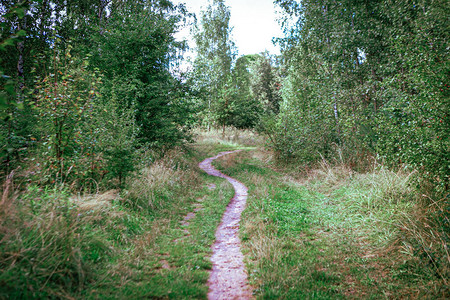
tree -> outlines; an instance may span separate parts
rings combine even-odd
[[[81,140],[89,140],[82,137],[90,132],[82,132],[80,126],[93,116],[94,99],[99,96],[98,90],[101,78],[97,73],[89,71],[87,61],[79,61],[71,57],[70,48],[64,53],[55,52],[55,63],[46,76],[38,80],[36,88],[37,92],[33,100],[33,107],[37,116],[38,124],[33,132],[39,136],[42,148],[43,164],[46,168],[49,179],[55,182],[64,182],[73,168],[77,169],[77,162],[80,156],[84,156],[85,148],[89,148],[86,143],[82,143]],[[94,155],[87,150],[87,155]]]
[[[254,65],[259,56],[257,55],[245,55],[238,58],[232,71],[232,82],[229,87],[234,90],[233,97],[233,112],[230,118],[229,125],[242,129],[254,129],[259,123],[260,118],[263,111],[263,105],[259,100],[252,92],[252,78],[255,72]]]
[[[317,153],[330,158],[336,145],[344,152],[344,158],[354,166],[369,152],[375,152],[384,156],[391,165],[404,163],[411,167],[419,169],[442,190],[447,190],[449,185],[449,167],[447,163],[449,150],[448,87],[445,82],[448,75],[448,26],[445,21],[450,7],[448,1],[419,1],[413,2],[404,0],[392,1],[379,0],[375,1],[300,1],[276,0],[277,4],[284,10],[286,18],[297,19],[293,26],[285,26],[286,37],[282,40],[286,74],[283,90],[283,102],[278,122],[277,148],[284,155],[297,157],[309,161],[317,160]]]
[[[70,1],[62,0],[35,0],[16,5],[14,1],[1,1],[0,12],[2,18],[1,35],[3,50],[0,54],[2,72],[11,76],[7,81],[2,78],[0,84],[11,92],[2,98],[9,103],[20,103],[23,109],[8,104],[8,110],[0,124],[1,140],[8,144],[0,150],[4,153],[2,169],[15,167],[30,145],[36,145],[37,154],[49,158],[48,166],[56,167],[50,175],[58,182],[65,181],[69,166],[85,167],[90,171],[77,173],[98,179],[106,167],[122,179],[131,168],[122,164],[112,167],[110,161],[120,162],[117,150],[133,147],[150,147],[154,150],[162,152],[171,147],[185,143],[191,137],[189,132],[194,106],[186,84],[174,74],[173,69],[185,47],[185,42],[175,41],[174,34],[186,20],[187,12],[183,5],[176,6],[170,1],[159,1],[147,0],[136,3],[131,1],[97,0]],[[110,128],[107,132],[128,132],[124,123],[137,125],[132,134],[122,134],[130,139],[113,149],[97,143],[101,130],[91,128],[100,118],[98,107],[107,107],[112,98],[119,103],[107,109],[114,120],[127,119],[121,123],[125,128]],[[78,136],[72,137],[73,132],[83,132]],[[9,166],[14,157],[15,166]],[[95,91],[95,97],[91,96],[91,91]],[[70,169],[73,176],[75,167]],[[95,89],[90,83],[96,83]]]
[[[141,142],[157,149],[169,148],[184,142],[188,137],[184,126],[191,114],[175,115],[176,107],[185,102],[187,111],[190,104],[188,96],[182,103],[179,99],[185,97],[182,83],[172,75],[170,68],[177,58],[177,52],[182,51],[186,45],[182,42],[177,42],[174,37],[180,22],[186,16],[181,7],[180,10],[167,1],[159,2],[150,1],[141,3],[124,3],[109,15],[108,22],[95,37],[96,51],[91,62],[105,75],[105,83],[106,87],[103,91],[105,97],[117,96],[123,107],[135,107],[136,115],[136,121],[139,127],[139,138]]]
[[[277,114],[279,111],[279,105],[281,100],[280,93],[280,83],[277,77],[277,71],[273,64],[274,63],[267,52],[262,55],[255,56],[255,59],[252,63],[251,67],[252,71],[251,76],[251,88],[253,96],[261,103],[267,113]]]
[[[206,10],[201,13],[200,24],[197,24],[194,31],[194,39],[196,43],[196,52],[197,56],[194,62],[194,71],[192,75],[193,86],[204,100],[207,113],[209,118],[208,127],[213,123],[211,121],[219,116],[221,125],[224,125],[224,116],[229,108],[228,101],[223,97],[230,94],[224,91],[227,83],[230,79],[231,73],[231,69],[235,56],[235,48],[234,43],[231,39],[231,28],[229,27],[230,11],[223,0],[211,0]]]

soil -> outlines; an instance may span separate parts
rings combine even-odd
[[[208,282],[209,290],[208,295],[208,299],[253,299],[252,293],[252,289],[248,284],[248,277],[243,260],[243,255],[240,248],[241,244],[238,233],[241,214],[245,207],[248,189],[245,185],[233,178],[223,174],[217,170],[211,165],[212,161],[222,156],[239,151],[222,152],[214,157],[208,158],[201,162],[198,166],[210,175],[227,179],[233,186],[235,190],[235,195],[230,201],[224,214],[215,235],[216,240],[212,247],[213,253],[211,259],[213,265]]]

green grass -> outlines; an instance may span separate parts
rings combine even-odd
[[[198,162],[220,151],[235,149],[235,145],[210,142],[194,149],[178,150],[168,154],[162,159],[143,169],[135,175],[122,192],[111,191],[98,195],[75,196],[66,187],[50,188],[32,186],[1,208],[0,225],[0,298],[29,299],[54,298],[112,299],[171,298],[180,299],[205,298],[208,290],[206,283],[212,266],[209,259],[216,229],[229,200],[233,194],[233,188],[224,180],[209,176],[197,167]],[[180,223],[186,215],[198,209],[186,227]],[[217,187],[212,190],[207,187],[214,183]]]
[[[197,167],[198,162],[221,151],[241,149],[246,151],[227,155],[214,162],[227,175],[238,178],[249,187],[249,197],[241,224],[241,237],[249,275],[257,297],[263,299],[314,299],[445,298],[448,293],[445,281],[449,271],[444,249],[448,238],[444,225],[447,219],[441,201],[425,206],[417,200],[416,192],[408,183],[409,174],[395,173],[379,166],[365,174],[356,174],[344,166],[331,167],[325,164],[303,176],[286,169],[276,169],[270,153],[255,149],[258,138],[250,133],[240,136],[229,130],[225,140],[215,137],[216,132],[202,133],[193,147],[168,153],[165,157],[143,168],[132,177],[123,191],[110,190],[98,195],[75,195],[66,187],[42,187],[31,185],[23,192],[8,199],[0,208],[0,298],[27,299],[58,298],[97,299],[140,299],[145,298],[206,299],[208,271],[211,267],[210,256],[215,231],[234,190],[225,180],[209,176]],[[183,224],[185,215],[195,211],[195,216]],[[433,215],[425,208],[439,213]],[[213,183],[216,189],[208,188]]]
[[[414,240],[403,232],[411,229],[413,223],[404,223],[407,217],[413,218],[419,204],[413,196],[416,191],[408,185],[409,174],[395,173],[380,167],[367,174],[357,174],[342,166],[332,168],[326,165],[304,177],[286,171],[270,169],[266,164],[267,155],[258,151],[240,153],[234,159],[226,156],[216,161],[216,165],[225,173],[240,180],[249,187],[249,199],[242,218],[241,236],[244,246],[251,283],[255,286],[258,299],[319,299],[440,298],[444,298],[448,290],[445,285],[445,279],[417,253],[406,253],[407,245]],[[434,238],[435,244],[440,239]]]
[[[204,187],[183,202],[180,198],[170,206],[154,215],[153,220],[142,234],[134,238],[139,239],[133,242],[134,248],[127,253],[128,257],[121,256],[113,269],[109,271],[110,275],[101,289],[94,287],[87,296],[94,297],[104,297],[105,293],[114,289],[119,283],[124,281],[124,273],[127,274],[124,284],[120,286],[119,291],[112,294],[111,298],[121,298],[130,297],[134,298],[157,297],[184,298],[205,298],[207,291],[206,282],[211,264],[208,258],[210,254],[210,247],[214,240],[214,233],[228,201],[232,195],[232,189],[226,185],[213,179],[205,178],[205,182],[215,182],[219,188],[212,191]],[[186,214],[193,211],[197,199],[201,199],[203,207],[190,222],[189,226],[181,226],[180,222]],[[183,229],[189,230],[188,236]]]

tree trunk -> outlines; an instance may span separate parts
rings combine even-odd
[[[338,142],[341,143],[341,135],[339,123],[339,117],[337,99],[335,78],[334,78],[332,66],[330,64],[329,68],[329,72],[331,80],[331,86],[333,86],[333,109],[335,118],[337,135]],[[328,24],[328,5],[323,6],[323,12],[324,18],[327,22],[326,23]],[[328,34],[326,34],[326,43],[328,47],[328,51],[331,51],[331,42],[330,38]]]
[[[23,103],[23,93],[25,85],[24,70],[24,42],[22,39],[21,41],[17,43],[17,50],[19,55],[17,63],[17,99],[18,103]],[[18,31],[27,29],[26,28],[26,19],[24,18],[21,20],[19,20],[18,25]]]
[[[341,142],[341,136],[339,120],[339,116],[337,102],[336,92],[334,90],[334,96],[333,94],[334,102],[333,107],[335,119],[337,132],[338,136],[338,141]]]

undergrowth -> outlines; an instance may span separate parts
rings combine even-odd
[[[1,269],[0,282],[0,297],[18,299],[57,297],[58,298],[81,292],[95,276],[94,265],[102,264],[112,253],[112,240],[108,240],[108,235],[95,224],[109,217],[110,210],[107,206],[99,211],[85,211],[79,207],[64,188],[42,189],[35,186],[30,186],[27,192],[15,199],[13,203],[3,204],[9,206],[6,210],[2,209],[0,232],[1,236],[0,251],[1,255],[0,264]],[[122,219],[116,219],[120,225]]]
[[[210,143],[196,149],[187,148],[170,151],[158,160],[142,166],[130,179],[123,190],[108,190],[94,194],[77,194],[67,185],[41,185],[30,183],[25,190],[5,193],[1,203],[0,218],[0,299],[86,298],[116,299],[133,298],[205,298],[207,291],[206,283],[211,265],[209,258],[216,228],[229,199],[232,195],[232,188],[224,182],[208,176],[197,167],[199,161],[223,149],[227,150],[235,146]],[[201,207],[187,227],[180,224],[186,214],[198,207],[200,202]],[[207,188],[208,181],[218,187],[213,190]]]
[[[70,299],[206,298],[208,288],[206,283],[211,265],[209,258],[216,228],[233,192],[231,186],[221,179],[208,176],[197,168],[198,162],[219,152],[236,149],[250,150],[225,156],[215,161],[225,173],[240,180],[249,187],[249,196],[241,223],[241,232],[250,280],[257,297],[290,299],[391,298],[448,298],[449,258],[449,198],[416,189],[410,182],[416,174],[402,170],[394,172],[374,162],[364,174],[356,172],[346,164],[322,162],[316,169],[304,169],[301,174],[293,168],[276,166],[272,154],[255,148],[261,139],[248,132],[239,134],[228,128],[224,140],[216,136],[222,132],[197,132],[197,144],[192,147],[170,151],[158,159],[141,159],[143,163],[121,190],[104,190],[94,194],[79,194],[68,185],[41,185],[30,182],[25,187],[5,186],[0,206],[0,299],[21,299],[64,298]],[[186,214],[195,212],[187,222]]]

